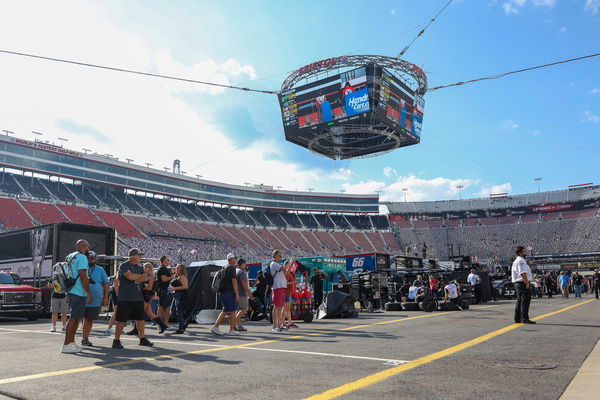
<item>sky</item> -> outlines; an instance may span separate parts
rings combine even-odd
[[[377,192],[386,201],[416,201],[482,197],[501,192],[516,194],[538,191],[538,181],[541,190],[558,190],[574,184],[600,181],[600,57],[493,80],[427,93],[421,143],[379,157],[349,161],[333,161],[285,141],[277,99],[274,95],[250,93],[0,54],[0,129],[13,131],[19,137],[34,139],[33,131],[41,132],[43,140],[59,143],[58,138],[69,139],[64,146],[78,150],[85,148],[162,169],[178,158],[188,175],[233,184],[265,184],[289,189],[371,194]],[[312,62],[346,54],[397,55],[447,0],[312,1],[292,2],[258,1],[64,1],[0,2],[0,49],[222,83],[277,91],[288,73]],[[426,70],[430,87],[600,52],[600,0],[456,0],[402,57]]]

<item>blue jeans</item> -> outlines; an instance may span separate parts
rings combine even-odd
[[[185,330],[185,325],[186,321],[184,317],[184,313],[187,303],[187,292],[175,291],[173,297],[173,301],[176,307],[176,313],[178,324],[178,328],[181,332]]]
[[[582,290],[582,285],[574,285],[574,290],[576,299],[577,297],[581,298]]]

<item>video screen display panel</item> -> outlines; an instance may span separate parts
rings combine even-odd
[[[402,133],[408,133],[416,138],[420,138],[421,134],[424,108],[424,99],[418,95],[403,82],[398,78],[385,69],[382,69],[380,83],[378,109],[380,115],[385,116],[386,123],[396,130]]]
[[[344,72],[294,89],[279,95],[284,127],[286,134],[291,133],[294,129],[305,130],[306,128],[331,125],[340,120],[361,115],[372,111],[368,88],[368,82],[373,80],[368,78],[367,67],[361,67],[356,69]]]

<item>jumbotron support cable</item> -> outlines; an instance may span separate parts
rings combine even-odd
[[[452,2],[454,0],[449,0],[446,4],[428,23],[417,35],[412,41],[407,44],[404,48],[397,56],[397,58],[401,58],[415,41],[420,37],[423,35],[426,30],[437,18]]]

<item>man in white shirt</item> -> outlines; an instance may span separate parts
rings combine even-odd
[[[273,281],[272,301],[274,306],[272,315],[273,323],[272,332],[282,332],[288,329],[283,327],[284,317],[284,305],[287,286],[287,281],[284,274],[292,265],[296,260],[292,258],[282,266],[280,262],[282,258],[282,252],[279,250],[274,250],[272,254],[273,260],[269,266]]]
[[[467,282],[472,286],[475,294],[476,302],[478,304],[482,302],[481,278],[477,273],[477,270],[473,268],[467,278]]]
[[[411,287],[409,288],[408,299],[409,301],[418,302],[422,302],[425,297],[425,293],[422,287],[422,283],[419,281],[415,281]]]
[[[529,308],[531,300],[532,284],[531,285],[532,277],[531,270],[526,262],[527,250],[522,246],[518,246],[516,250],[516,258],[512,265],[511,272],[511,279],[514,285],[517,299],[514,318],[515,323],[536,324],[536,322],[529,319]]]
[[[460,296],[458,287],[455,280],[454,280],[447,284],[444,289],[445,293],[445,301],[449,301],[457,305],[460,310],[463,310],[460,306],[461,300],[462,302],[462,297]]]

